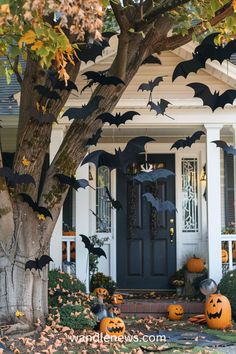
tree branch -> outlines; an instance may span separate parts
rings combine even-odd
[[[121,30],[121,32],[126,32],[130,28],[130,24],[129,21],[126,16],[124,9],[121,4],[120,2],[116,1],[111,1],[110,3],[116,19],[118,23]]]
[[[15,61],[14,59],[14,64],[12,64],[12,63],[8,55],[7,54],[7,58],[10,66],[14,73],[15,73],[16,77],[17,80],[20,85],[22,84],[22,80],[23,81],[18,69],[19,60],[19,56],[16,56]]]

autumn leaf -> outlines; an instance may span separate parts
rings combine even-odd
[[[26,167],[30,165],[30,161],[27,159],[26,159],[25,155],[22,160],[23,167],[24,165]]]
[[[22,36],[18,42],[19,49],[20,48],[22,48],[23,44],[23,43],[28,44],[33,44],[36,40],[36,35],[34,31],[32,30],[27,31],[23,36]]]
[[[39,40],[37,41],[31,46],[31,50],[36,51],[42,47],[43,46],[43,42]]]
[[[233,0],[232,2],[232,6],[234,10],[235,13],[236,11],[236,0]]]

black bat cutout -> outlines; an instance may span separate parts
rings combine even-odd
[[[89,209],[90,211],[96,218],[100,223],[100,224],[102,227],[103,228],[107,227],[106,226],[106,223],[91,209]]]
[[[29,206],[33,211],[38,213],[39,215],[43,215],[45,217],[49,217],[53,220],[52,216],[50,212],[47,208],[43,207],[40,207],[37,202],[34,202],[30,196],[24,193],[21,193],[17,194],[21,197],[22,197],[23,202],[27,203]]]
[[[86,146],[90,146],[94,145],[96,146],[98,142],[101,137],[102,130],[101,128],[99,129],[95,132],[96,133],[92,135],[92,137],[87,140]]]
[[[88,237],[82,234],[79,235],[82,237],[82,242],[84,243],[85,247],[88,251],[90,253],[95,255],[99,257],[104,256],[106,258],[107,258],[106,254],[102,248],[98,247],[96,247],[93,245]]]
[[[63,80],[57,80],[53,86],[54,91],[55,90],[59,90],[61,91],[65,90],[69,91],[74,90],[78,91],[78,87],[77,86],[73,81],[69,80],[68,79],[67,83]]]
[[[61,97],[57,92],[53,90],[51,92],[50,88],[42,85],[36,85],[35,87],[34,85],[34,90],[35,90],[42,96],[48,98],[46,99],[60,100],[61,102]]]
[[[152,95],[152,93],[155,87],[159,86],[159,85],[163,80],[164,77],[167,77],[165,76],[159,76],[157,77],[153,80],[148,81],[147,83],[142,83],[138,88],[138,92],[139,90],[144,91],[150,91],[149,100],[150,102]]]
[[[109,125],[116,125],[118,128],[120,124],[125,124],[127,120],[132,120],[135,115],[139,115],[141,114],[135,111],[128,111],[123,114],[119,113],[116,113],[115,116],[108,112],[103,113],[96,118],[102,120],[103,123],[109,123]]]
[[[171,202],[167,200],[168,201],[163,201],[163,202],[157,198],[156,198],[150,193],[145,193],[142,195],[150,204],[151,202],[152,207],[154,207],[155,208],[157,212],[162,212],[167,211],[171,213],[172,212],[177,211],[177,210],[174,204]]]
[[[102,72],[88,71],[84,73],[81,75],[86,76],[87,80],[90,80],[89,84],[84,87],[81,92],[83,92],[87,87],[91,87],[92,84],[97,83],[103,86],[106,85],[112,85],[116,86],[120,84],[125,84],[121,79],[115,76],[107,76]]]
[[[38,270],[42,270],[43,268],[44,267],[51,262],[53,262],[53,260],[50,256],[46,255],[43,255],[39,258],[34,259],[36,260],[30,260],[26,262],[25,267],[25,272],[28,268],[31,272],[32,269]]]
[[[236,155],[236,147],[235,149],[232,145],[228,145],[225,141],[219,140],[214,140],[216,141],[212,141],[212,143],[215,143],[217,147],[219,147],[227,154],[229,154]]]
[[[171,171],[167,169],[157,169],[150,172],[142,172],[136,175],[133,179],[141,183],[148,182],[154,182],[158,180],[163,178],[164,179],[169,177],[170,176],[174,176],[175,174]]]
[[[202,98],[203,104],[209,107],[214,111],[219,107],[224,108],[225,104],[230,104],[232,105],[236,97],[236,90],[231,89],[226,91],[220,95],[219,91],[214,91],[213,95],[208,86],[201,83],[198,83],[194,82],[196,83],[191,83],[186,86],[193,88],[194,92],[194,97]]]
[[[220,33],[218,31],[217,33],[213,33],[208,36],[203,40],[201,44],[196,47],[194,52],[192,55],[192,59],[185,61],[182,62],[177,65],[173,73],[172,77],[172,81],[174,81],[177,77],[182,76],[185,78],[192,72],[196,74],[198,70],[205,67],[206,60],[210,58],[210,52],[214,51],[215,46],[216,46],[214,42],[215,37]]]
[[[197,131],[193,133],[192,136],[188,136],[184,139],[180,139],[175,142],[171,147],[170,150],[174,148],[178,149],[177,150],[182,147],[183,148],[187,147],[191,147],[193,143],[194,143],[198,140],[200,140],[201,136],[206,134],[202,131]]]
[[[105,191],[108,197],[109,201],[111,204],[112,208],[113,208],[119,211],[121,208],[122,210],[122,204],[117,200],[113,199],[109,190],[106,186],[105,189]]]
[[[112,36],[117,35],[117,33],[115,32],[103,32],[102,34],[103,38],[102,41],[94,41],[91,45],[90,43],[85,45],[86,46],[79,46],[79,49],[76,49],[76,54],[79,59],[80,60],[86,63],[90,61],[96,62],[95,61],[98,56],[102,56],[103,50],[108,47],[109,47],[109,41]]]
[[[142,62],[141,66],[142,65],[149,64],[157,64],[161,65],[162,64],[159,58],[153,55],[152,55],[148,57]]]
[[[74,119],[82,119],[84,120],[93,113],[93,111],[97,109],[99,105],[100,101],[104,98],[101,96],[95,96],[89,101],[87,105],[82,105],[82,107],[80,108],[70,108],[64,112],[63,117],[66,116],[67,116],[69,120]]]
[[[57,120],[54,114],[46,112],[45,113],[34,108],[32,108],[31,111],[31,118],[37,120],[40,124],[47,123],[52,123],[56,121]]]
[[[85,179],[77,179],[73,176],[71,177],[64,174],[62,174],[59,173],[54,175],[59,181],[61,184],[65,184],[70,186],[77,191],[79,188],[83,188],[84,190],[88,185],[89,187],[89,182]]]
[[[10,185],[14,186],[18,184],[29,184],[31,183],[35,185],[36,187],[36,184],[34,178],[29,174],[20,174],[16,172],[14,173],[12,169],[8,167],[3,167],[1,168],[0,169],[0,177],[4,177]]]
[[[164,99],[160,99],[160,101],[155,104],[154,102],[150,101],[149,101],[147,105],[150,106],[150,111],[153,110],[156,112],[156,115],[160,115],[158,114],[164,115],[173,120],[175,119],[171,117],[165,113],[166,108],[171,104],[170,102]]]
[[[138,154],[144,152],[144,148],[145,144],[151,141],[154,141],[154,139],[146,136],[141,136],[132,139],[128,142],[124,150],[119,149],[115,149],[115,154],[111,154],[103,150],[94,151],[86,156],[82,162],[82,166],[83,165],[90,162],[94,164],[97,168],[101,166],[107,166],[111,170],[116,169],[120,169],[125,172],[127,167],[136,160]]]

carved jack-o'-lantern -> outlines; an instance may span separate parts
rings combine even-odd
[[[109,296],[109,293],[107,289],[100,287],[102,288],[96,288],[94,289],[94,293],[95,293],[97,297],[101,297],[106,298]]]
[[[199,273],[203,271],[204,269],[204,260],[202,258],[198,258],[194,256],[193,258],[189,258],[186,265],[187,266],[187,270],[191,273]]]
[[[228,261],[228,252],[224,249],[222,249],[221,253],[222,251],[222,263],[227,263]]]
[[[181,320],[183,317],[184,313],[184,309],[182,305],[178,304],[170,304],[167,309],[168,313],[168,318],[171,320]]]
[[[119,307],[117,305],[113,305],[108,308],[108,313],[110,317],[119,317],[121,315],[121,311]]]
[[[220,294],[212,294],[208,299],[206,302],[205,307],[205,313],[208,327],[214,329],[222,329],[227,328],[231,326],[232,315],[230,303],[228,299],[224,296]]]
[[[112,304],[122,304],[123,302],[123,295],[121,294],[116,293],[118,294],[113,294],[112,297]]]
[[[118,336],[123,336],[125,331],[125,325],[122,319],[118,317],[110,318],[112,317],[105,317],[100,323],[100,332],[101,332],[110,336],[115,336],[120,337]]]

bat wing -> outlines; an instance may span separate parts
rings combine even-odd
[[[163,77],[165,76],[159,76],[157,77],[153,80],[152,85],[153,89],[155,89],[153,88],[157,86],[163,81]]]
[[[88,185],[89,187],[89,182],[85,179],[78,179],[77,182],[78,188],[82,188],[85,189]]]
[[[167,200],[167,201],[162,202],[162,205],[163,211],[169,211],[170,213],[174,211],[178,211],[177,210],[174,204],[171,202]]]
[[[35,210],[36,212],[37,210],[38,214],[41,214],[45,216],[45,217],[49,217],[53,220],[52,214],[50,212],[47,208],[36,205]]]
[[[99,102],[104,98],[101,96],[96,96],[92,98],[87,105],[83,106],[81,107],[83,108],[69,108],[63,115],[63,117],[66,116],[70,119],[68,120],[75,119],[84,119],[88,117],[93,111],[94,110],[98,108]]]
[[[101,128],[97,130],[95,134],[93,134],[93,136],[89,139],[88,140],[86,144],[88,146],[97,145],[98,141],[101,137],[102,130]]]
[[[44,113],[37,110],[33,108],[31,111],[31,117],[36,120],[40,123],[51,123],[55,121],[56,121],[56,117],[51,113],[46,112]]]
[[[120,84],[121,84],[125,85],[124,81],[117,77],[113,76],[106,76],[102,75],[101,77],[100,84],[103,85],[112,85],[116,86]]]
[[[231,146],[228,145],[225,141],[221,140],[214,140],[216,141],[212,141],[212,143],[215,143],[217,147],[219,147],[223,149],[227,154],[231,154],[236,155],[236,149]]]
[[[118,126],[121,124],[125,124],[127,120],[132,120],[135,115],[139,115],[141,114],[135,111],[128,111],[126,112],[122,115],[119,118],[119,122],[118,124],[118,120],[116,124]]]
[[[110,125],[115,124],[116,124],[116,120],[115,122],[116,117],[112,115],[112,114],[108,112],[105,112],[101,114],[95,119],[99,119],[102,120],[103,123],[109,123]]]
[[[212,110],[213,111],[217,108],[216,105],[216,99],[214,95],[211,92],[208,86],[200,83],[191,83],[186,85],[194,90],[194,97],[197,97],[202,99],[203,103],[203,105],[205,105],[209,106]]]
[[[220,48],[220,52],[217,58],[215,59],[217,60],[221,63],[225,60],[230,60],[231,56],[236,53],[236,40],[230,40],[225,47],[221,46]]]
[[[141,65],[148,64],[157,64],[161,65],[161,62],[159,58],[155,56],[151,55],[152,56],[147,57],[142,63]]]
[[[98,247],[93,247],[93,250],[92,248],[91,253],[98,256],[98,257],[105,256],[103,257],[107,258],[106,254],[102,248]]]
[[[49,88],[42,85],[35,85],[34,88],[39,94],[49,99],[59,100],[57,99],[61,100],[61,96],[55,91],[50,91],[50,89]]]
[[[150,111],[153,110],[155,111],[157,115],[161,113],[161,108],[159,104],[158,105],[151,101],[149,101],[147,105],[150,106]]]
[[[64,112],[63,117],[66,116],[67,116],[69,120],[74,119],[83,119],[84,117],[84,107],[80,108],[74,107],[76,108],[70,108]]]
[[[204,133],[206,132],[200,131],[195,131],[197,132],[193,133],[191,137],[189,138],[190,142],[191,145],[198,140],[200,140],[201,136],[206,134]]]
[[[193,54],[193,58],[190,60],[184,61],[178,64],[174,70],[172,77],[172,82],[175,81],[176,78],[180,76],[182,76],[185,78],[192,72],[197,73],[198,70],[205,67],[205,64],[206,60],[204,60],[199,56],[201,55]]]
[[[138,154],[144,152],[146,143],[153,141],[154,141],[154,139],[146,136],[140,136],[129,140],[129,141],[123,151],[118,150],[117,152],[116,150],[116,156],[118,157],[119,161],[119,168],[123,170],[124,171],[129,164],[135,161],[136,158]]]
[[[57,80],[56,83],[53,88],[59,90],[65,90],[70,91],[74,89],[74,90],[78,91],[78,88],[74,82],[70,80],[67,81],[67,86],[64,80]]]
[[[31,271],[32,269],[36,269],[37,271],[38,267],[36,261],[30,260],[26,262],[25,266],[25,270],[29,269]]]
[[[159,169],[149,172],[143,172],[135,176],[134,179],[142,183],[145,182],[154,182],[159,179],[164,178],[166,178],[170,176],[174,176],[175,174],[171,171],[167,169]]]
[[[116,155],[111,154],[103,150],[96,150],[86,156],[82,162],[81,166],[82,165],[83,165],[90,162],[91,163],[93,163],[97,168],[101,166],[106,166],[111,170],[117,167],[119,162],[119,161]]]
[[[2,177],[6,178],[10,180],[14,179],[14,174],[11,168],[7,167],[1,167],[0,170],[0,177]]]
[[[82,234],[79,235],[82,237],[82,241],[84,244],[86,249],[87,248],[89,252],[90,253],[92,248],[93,248],[91,243],[88,237]]]
[[[97,57],[102,55],[102,52],[104,48],[105,47],[100,44],[102,43],[94,42],[93,44],[89,44],[83,47],[84,48],[79,48],[76,52],[77,55],[80,60],[86,63],[90,61],[96,62],[95,61]],[[106,41],[108,44],[109,45],[108,41]]]
[[[121,209],[123,209],[122,204],[119,202],[121,201],[115,200],[113,203],[114,208],[119,211]]]
[[[177,150],[182,147],[183,148],[187,146],[186,143],[186,139],[181,139],[177,140],[171,147],[170,150],[174,148],[178,149]]]
[[[161,114],[164,114],[166,109],[171,103],[168,101],[164,99],[160,99],[159,106],[160,106]]]
[[[105,186],[105,191],[108,197],[110,202],[113,202],[113,199],[108,188],[106,187]]]
[[[161,211],[162,211],[162,207],[161,203],[158,198],[157,200],[151,193],[144,193],[143,196],[150,204],[151,202],[152,207],[154,207],[158,212]]]
[[[38,261],[38,268],[42,270],[42,268],[48,264],[52,261],[53,262],[52,258],[50,256],[46,255],[42,255]]]
[[[88,80],[92,80],[94,82],[99,82],[101,79],[101,74],[99,72],[91,71],[87,71],[85,72],[81,75],[86,76],[87,81]]]
[[[233,103],[236,98],[236,90],[232,90],[233,89],[229,90],[226,90],[223,94],[219,96],[217,107],[220,107],[225,108],[223,107],[227,104],[233,104]]]
[[[150,91],[151,89],[150,84],[148,83],[143,83],[139,86],[137,91],[141,90],[144,91]]]
[[[24,202],[28,204],[33,210],[34,211],[36,211],[36,204],[28,194],[24,193],[20,193],[19,196],[21,196],[23,201]]]
[[[29,184],[31,183],[35,185],[36,187],[36,184],[34,178],[29,174],[21,174],[15,173],[15,184]]]

